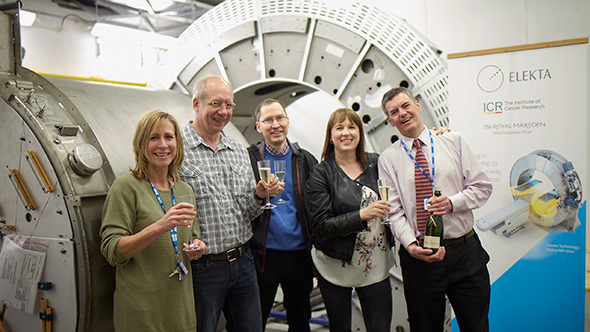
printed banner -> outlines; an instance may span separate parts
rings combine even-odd
[[[584,331],[585,284],[586,198],[588,189],[582,186],[587,183],[586,165],[587,145],[587,44],[579,44],[455,58],[449,60],[450,86],[450,126],[465,135],[494,186],[492,196],[482,208],[475,210],[475,229],[491,258],[488,265],[492,284],[490,311],[490,331]],[[454,321],[453,331],[460,330]]]

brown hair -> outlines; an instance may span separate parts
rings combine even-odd
[[[322,161],[324,161],[334,157],[334,146],[331,142],[331,130],[336,124],[342,122],[347,119],[356,124],[359,129],[359,142],[356,149],[356,155],[358,160],[363,164],[368,162],[364,146],[365,142],[363,126],[360,118],[356,112],[348,108],[340,108],[333,112],[330,117],[327,124],[325,141],[321,157]]]
[[[263,107],[270,105],[274,103],[278,103],[281,107],[286,115],[286,111],[285,106],[283,102],[279,100],[270,98],[268,98],[263,101],[256,107],[255,112],[256,121],[259,122],[260,120],[261,111]]]
[[[136,165],[131,171],[137,178],[145,180],[149,174],[147,174],[148,162],[146,156],[146,151],[149,139],[154,132],[158,130],[168,121],[172,123],[174,128],[174,133],[176,141],[176,150],[175,155],[168,169],[168,174],[175,182],[179,181],[179,170],[184,158],[184,152],[182,139],[180,133],[180,129],[176,120],[170,113],[155,109],[144,114],[138,123],[133,140],[133,149]]]

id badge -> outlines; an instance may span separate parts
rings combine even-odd
[[[429,198],[425,198],[424,201],[424,210],[427,211],[429,206],[431,205],[427,202],[431,197],[427,197]]]
[[[182,261],[180,260],[178,260],[178,264],[182,271],[183,274],[184,272],[184,275],[188,275],[189,273],[188,269],[186,267]]]

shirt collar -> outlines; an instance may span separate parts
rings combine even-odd
[[[430,144],[429,132],[428,128],[424,125],[424,129],[423,130],[417,138],[423,143],[423,145],[429,146]],[[408,150],[411,150],[413,147],[413,141],[416,139],[414,138],[407,137],[400,134],[402,142],[408,147]]]
[[[185,143],[186,147],[190,148],[194,148],[200,145],[204,145],[205,146],[210,147],[197,132],[192,125],[192,121],[191,120],[187,126],[184,129],[186,135],[182,138],[185,139]],[[222,130],[220,133],[220,140],[217,147],[218,150],[225,148],[233,150],[237,149],[231,143],[231,142]]]
[[[288,142],[285,144],[284,148],[280,151],[277,150],[270,146],[266,140],[265,143],[265,151],[273,155],[278,156],[286,155],[289,151],[290,150]]]

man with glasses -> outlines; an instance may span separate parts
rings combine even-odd
[[[317,161],[313,155],[287,139],[289,122],[283,102],[273,99],[267,99],[258,105],[255,111],[257,129],[265,138],[258,143],[251,145],[248,149],[255,177],[259,180],[257,160],[271,160],[271,168],[275,161],[286,161],[284,184],[284,191],[280,194],[285,204],[278,204],[275,199],[276,208],[265,210],[263,214],[252,220],[253,236],[250,241],[250,246],[255,259],[259,287],[263,326],[265,325],[273,304],[280,283],[283,293],[283,304],[286,311],[289,331],[310,331],[309,321],[311,316],[310,295],[313,285],[313,268],[310,254],[311,220],[306,202],[306,183],[309,173]]]
[[[229,327],[237,331],[261,331],[259,296],[254,263],[251,252],[247,244],[253,234],[250,221],[262,212],[261,206],[265,201],[260,197],[266,197],[266,189],[261,181],[256,184],[244,145],[233,138],[224,134],[223,129],[230,120],[235,106],[233,92],[229,83],[217,76],[206,76],[195,83],[192,100],[195,117],[181,132],[185,155],[180,171],[181,178],[193,187],[196,198],[197,221],[201,230],[201,239],[207,246],[205,254],[200,258],[191,262],[197,322],[197,330],[201,332],[216,332],[222,309],[227,319],[236,325]],[[269,192],[273,197],[278,191],[278,181],[272,177],[269,186]]]

